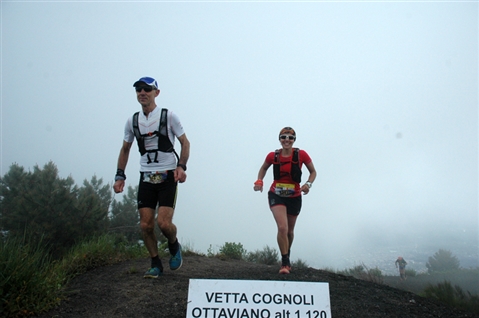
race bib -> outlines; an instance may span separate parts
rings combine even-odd
[[[155,172],[144,172],[143,175],[143,182],[146,182],[154,184],[158,184],[163,182],[167,180],[168,172],[166,171],[157,171]]]
[[[291,196],[295,194],[295,186],[294,184],[278,183],[277,183],[275,187],[275,194],[276,194],[282,197],[287,197]]]

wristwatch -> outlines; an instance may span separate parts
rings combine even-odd
[[[185,172],[187,169],[187,168],[185,164],[177,164],[177,167],[181,167]]]
[[[307,181],[305,184],[308,185],[309,188],[313,187],[312,186],[312,182]]]

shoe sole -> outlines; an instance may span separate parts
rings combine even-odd
[[[179,266],[175,268],[171,267],[171,264],[170,266],[170,270],[175,271],[181,268],[183,261],[182,255],[181,252],[181,244],[179,247],[179,252],[181,256],[181,260]]]
[[[170,270],[175,271],[181,268],[183,261],[184,260],[181,260],[180,265],[178,267],[174,268],[173,269],[170,265]]]
[[[149,279],[154,279],[158,278],[158,277],[163,275],[163,271],[162,273],[161,271],[159,275],[146,274],[145,273],[144,278]]]
[[[281,267],[279,271],[279,274],[290,274],[291,270],[291,269],[290,265],[289,267],[287,266],[283,266],[285,267]]]

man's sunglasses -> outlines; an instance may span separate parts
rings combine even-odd
[[[154,89],[153,88],[152,86],[139,86],[141,87],[137,87],[135,88],[136,92],[141,92],[143,90],[146,92],[150,92]]]
[[[290,140],[295,140],[295,136],[289,135],[282,135],[281,134],[280,139],[283,139],[284,140],[288,138]]]

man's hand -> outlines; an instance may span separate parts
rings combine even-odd
[[[182,183],[186,181],[186,178],[187,176],[185,172],[182,167],[179,166],[175,169],[174,174],[174,178],[175,182],[179,182]]]
[[[125,180],[118,180],[114,182],[113,188],[115,193],[119,193],[123,192],[124,187],[125,183]]]

